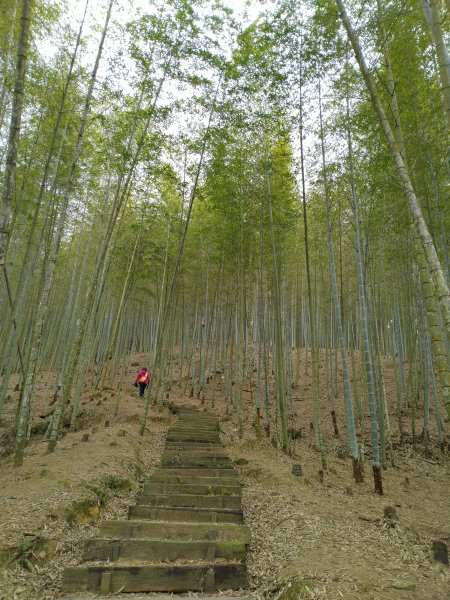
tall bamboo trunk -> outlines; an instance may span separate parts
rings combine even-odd
[[[364,57],[359,39],[350,22],[343,0],[336,0],[343,23],[353,48],[355,56],[385,136],[391,156],[396,167],[398,177],[406,198],[413,224],[419,237],[426,259],[427,265],[432,277],[434,292],[442,313],[447,330],[450,330],[450,291],[431,236],[425,221],[406,165],[402,157],[400,149],[383,106],[372,75],[369,70]],[[450,415],[450,405],[447,406]]]
[[[445,42],[440,13],[440,0],[421,0],[421,3],[424,15],[430,30],[431,37],[436,50],[440,82],[443,96],[448,130],[450,133],[450,56]]]
[[[151,106],[136,150],[134,154],[126,177],[121,173],[119,174],[106,227],[101,240],[95,263],[93,274],[90,281],[82,313],[79,320],[78,327],[69,358],[67,372],[60,399],[55,410],[48,448],[49,453],[55,449],[62,417],[64,409],[69,399],[77,368],[77,362],[91,314],[99,283],[98,278],[98,272],[106,263],[111,240],[121,210],[125,203],[131,183],[147,134],[167,73],[172,58],[172,54],[168,59]],[[131,144],[132,137],[130,133],[129,144]]]
[[[318,355],[318,346],[316,325],[313,308],[311,275],[309,245],[306,191],[305,163],[304,146],[303,100],[302,79],[303,75],[300,67],[299,90],[299,116],[300,150],[301,180],[301,188],[305,249],[306,274],[307,278],[308,318],[308,334],[311,350],[312,376],[313,405],[314,427],[316,443],[317,448],[321,455],[322,470],[326,470],[327,466],[322,437],[320,403],[319,397],[320,391]],[[305,369],[305,373],[307,369],[308,353],[306,348]],[[302,64],[300,55],[300,65]]]
[[[342,364],[344,385],[344,397],[347,429],[347,433],[350,444],[354,478],[357,483],[361,483],[363,480],[359,458],[353,407],[350,377],[347,361],[341,311],[341,300],[339,297],[335,264],[331,216],[331,201],[329,195],[329,187],[328,183],[323,123],[321,93],[319,81],[319,117],[322,159],[324,193],[326,206],[329,259],[332,290],[335,309],[335,316]],[[348,97],[347,98],[347,123],[349,118]]]
[[[439,309],[437,305],[436,292],[431,283],[425,255],[415,228],[411,227],[413,239],[418,241],[413,242],[423,291],[425,300],[427,320],[431,335],[438,373],[445,404],[450,416],[450,358],[449,349],[445,342],[445,334],[440,327],[439,316]],[[388,38],[385,28],[383,15],[380,0],[377,0],[377,4],[383,51],[386,63],[387,83],[389,94],[389,101],[395,124],[393,133],[397,141],[400,154],[407,170],[406,150],[394,76],[391,63],[390,50]],[[437,0],[431,0],[432,11],[437,10]],[[424,4],[429,0],[423,0]],[[438,18],[434,15],[432,19]]]
[[[107,361],[111,352],[115,347],[117,340],[122,313],[125,303],[125,298],[128,290],[131,273],[133,266],[137,248],[140,240],[140,231],[136,238],[131,257],[128,266],[125,280],[123,286],[118,308],[112,331],[108,341],[105,354]],[[105,365],[99,374],[97,388],[101,388],[105,385],[105,381],[107,373],[107,369],[106,370]]]
[[[369,403],[371,430],[372,458],[372,464],[374,480],[374,485],[376,493],[383,495],[379,449],[378,422],[377,406],[373,366],[369,336],[369,326],[367,316],[366,302],[359,229],[359,223],[355,181],[354,176],[352,142],[349,127],[347,127],[348,150],[348,154],[350,173],[351,195],[355,233],[357,267],[358,289],[360,310],[361,326],[361,330],[363,341],[363,349],[365,373]],[[348,96],[347,98],[347,115],[349,115]]]
[[[52,251],[47,268],[45,270],[44,283],[39,303],[35,327],[31,337],[31,344],[32,348],[24,386],[22,388],[15,449],[15,466],[23,464],[23,453],[26,419],[32,399],[43,330],[48,307],[49,294],[53,283],[55,268],[65,224],[70,199],[73,187],[76,170],[81,149],[81,145],[85,130],[89,113],[95,84],[114,0],[110,0],[108,7],[105,23],[102,32],[95,62],[91,77],[75,146],[58,218]]]
[[[281,424],[281,431],[282,447],[284,451],[288,452],[290,447],[290,442],[288,434],[285,389],[284,354],[283,329],[282,324],[281,294],[279,280],[279,269],[276,252],[274,229],[273,218],[271,184],[269,171],[267,167],[266,174],[266,191],[267,197],[270,228],[272,259],[273,283],[275,303],[274,309],[275,315],[275,350],[276,390],[277,404],[279,412]]]
[[[22,0],[20,26],[15,77],[10,125],[6,153],[6,161],[0,207],[0,264],[6,275],[5,258],[7,248],[11,215],[11,206],[15,188],[15,179],[19,140],[24,102],[24,92],[29,44],[32,4],[32,0]]]
[[[8,85],[8,72],[10,60],[12,57],[15,27],[18,4],[18,0],[13,0],[13,5],[11,17],[11,24],[8,33],[7,49],[3,58],[3,67],[1,88],[0,97],[0,131],[2,130],[4,121],[7,111],[7,102],[6,98]]]

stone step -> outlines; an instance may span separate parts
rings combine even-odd
[[[165,495],[170,494],[209,495],[215,496],[220,495],[224,496],[235,495],[237,496],[241,494],[241,486],[233,485],[227,485],[223,483],[219,484],[218,485],[216,480],[214,484],[178,482],[180,483],[169,483],[165,482],[159,483],[153,482],[144,484],[143,489],[143,493],[147,495],[154,494],[161,494]]]
[[[226,523],[177,523],[162,521],[124,520],[108,520],[100,522],[100,536],[103,538],[124,538],[122,539],[145,538],[176,539],[183,540],[232,540],[248,544],[250,540],[250,530],[245,526]]]
[[[201,468],[191,468],[185,467],[183,468],[177,467],[171,468],[160,468],[154,472],[161,476],[177,476],[181,477],[192,476],[197,476],[212,477],[220,479],[224,477],[227,478],[234,478],[238,479],[239,475],[237,471],[233,468],[207,468],[209,469]]]
[[[158,591],[175,592],[194,591],[211,593],[218,590],[237,589],[246,587],[248,583],[245,564],[221,564],[207,563],[195,565],[157,565],[123,564],[87,566],[73,567],[66,569],[63,575],[62,586],[63,591],[68,592],[80,591],[99,592],[103,594],[122,592],[126,593]]]
[[[241,509],[214,508],[216,509],[204,508],[166,507],[143,505],[130,506],[128,515],[129,519],[142,519],[173,522],[220,523],[243,523],[243,514]]]
[[[138,505],[190,508],[223,508],[236,509],[241,507],[241,495],[231,496],[215,495],[191,495],[187,494],[169,495],[156,495],[140,493],[136,496],[136,501]]]
[[[243,487],[242,485],[236,477],[204,477],[189,474],[189,470],[187,470],[182,475],[162,474],[162,476],[158,470],[148,478],[148,482],[156,484],[181,485],[219,486]]]
[[[245,559],[246,546],[244,542],[230,541],[204,540],[171,540],[149,539],[115,539],[91,538],[85,541],[83,557],[83,561],[87,562],[91,561],[114,562],[128,559],[160,562],[186,560],[208,560],[223,559],[233,561],[241,561]]]

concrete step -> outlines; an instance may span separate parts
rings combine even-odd
[[[106,564],[102,565],[72,567],[65,570],[63,575],[62,586],[63,591],[68,592],[80,591],[99,592],[103,594],[123,592],[128,593],[159,591],[175,592],[194,591],[210,593],[214,591],[243,588],[247,586],[247,576],[245,564],[222,564],[206,563],[195,565],[156,565],[128,564],[124,563],[115,565]]]
[[[223,559],[233,561],[240,561],[245,560],[246,544],[242,542],[232,541],[202,540],[171,540],[149,539],[115,539],[91,538],[85,541],[83,557],[84,562],[94,561],[111,562],[128,559],[160,562],[186,560],[208,560]]]
[[[250,540],[250,532],[248,528],[244,526],[227,523],[175,523],[163,521],[128,520],[109,520],[100,522],[100,537],[105,538],[123,539],[148,538],[191,540],[232,540],[248,544]]]
[[[165,495],[172,494],[176,495],[181,494],[219,496],[230,496],[228,495],[239,496],[241,493],[242,487],[238,485],[234,485],[218,484],[216,480],[213,484],[189,483],[185,482],[175,483],[168,483],[166,482],[160,483],[151,482],[143,485],[143,494],[147,495],[154,494],[160,494]]]
[[[237,471],[233,468],[207,468],[209,469],[201,468],[186,468],[174,467],[172,468],[160,468],[154,473],[160,476],[178,476],[182,478],[188,476],[199,476],[212,477],[220,479],[224,477],[227,478],[234,478],[238,479],[239,475]]]
[[[153,484],[182,485],[216,486],[229,486],[233,488],[238,487],[242,487],[242,485],[236,477],[206,477],[190,475],[188,469],[181,475],[163,474],[161,475],[158,470],[148,478],[148,482]]]
[[[203,495],[178,494],[158,495],[139,493],[136,498],[137,505],[177,507],[188,508],[225,508],[236,509],[241,507],[241,496]]]
[[[243,517],[242,509],[212,508],[163,507],[145,505],[130,506],[128,515],[129,519],[142,519],[162,521],[190,523],[194,522],[199,523],[243,523]]]

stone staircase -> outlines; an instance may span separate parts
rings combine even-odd
[[[128,520],[103,521],[100,526],[100,537],[86,540],[82,565],[65,569],[62,585],[63,592],[76,592],[85,591],[105,594],[123,592],[180,592],[191,591],[208,593],[247,587],[246,547],[249,542],[249,530],[244,526],[241,504],[241,487],[236,473],[220,442],[218,418],[189,408],[178,408],[179,419],[168,433],[161,467],[156,469],[137,497],[137,504],[129,508]]]

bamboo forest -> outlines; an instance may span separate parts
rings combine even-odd
[[[86,600],[99,594],[142,599],[149,593],[227,595],[249,600],[343,599],[356,600],[448,600],[449,588],[450,254],[450,0],[0,0],[0,469],[1,475],[0,600]]]

